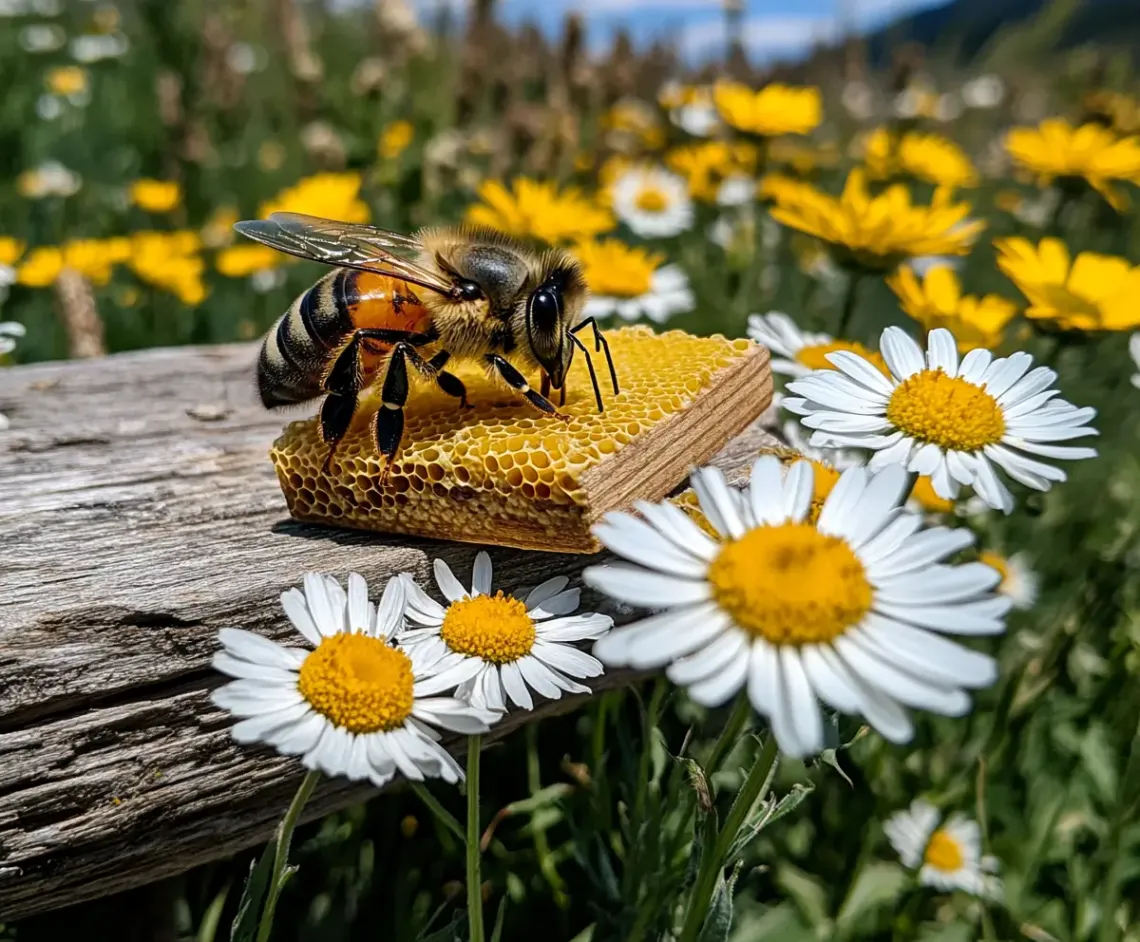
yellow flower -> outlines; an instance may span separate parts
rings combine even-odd
[[[390,123],[382,130],[379,140],[378,149],[379,156],[383,159],[388,160],[398,159],[412,142],[414,138],[414,127],[410,121],[401,119]]]
[[[130,239],[120,237],[105,239],[82,239],[72,240],[62,245],[63,266],[75,270],[95,284],[102,285],[109,283],[115,265],[124,262],[129,259],[131,251]]]
[[[808,134],[822,122],[822,96],[817,87],[795,87],[777,83],[769,85],[757,92],[742,84],[731,82],[717,83],[714,92],[714,100],[718,111],[726,123],[739,130],[761,136],[770,137],[786,134]]]
[[[239,244],[222,249],[216,256],[215,264],[218,271],[227,277],[236,278],[246,277],[256,272],[275,267],[282,262],[283,256],[278,252],[266,246],[255,244]]]
[[[999,253],[998,267],[1028,299],[1030,305],[1025,313],[1029,319],[1055,322],[1061,329],[1092,331],[1129,330],[1140,326],[1140,266],[1134,267],[1125,259],[1088,252],[1081,253],[1073,261],[1065,244],[1058,239],[1045,238],[1036,247],[1024,237],[997,239],[994,244]]]
[[[949,187],[974,186],[979,182],[977,172],[963,150],[952,140],[933,133],[909,132],[900,137],[886,127],[880,127],[869,135],[864,144],[864,160],[871,178],[885,180],[901,175],[908,175],[936,185]]]
[[[665,132],[652,106],[638,99],[622,99],[615,103],[601,118],[600,126],[617,147],[627,142],[635,145],[635,149],[656,150],[665,143]]]
[[[283,190],[271,200],[262,203],[259,209],[259,216],[263,218],[274,212],[292,212],[312,215],[352,223],[367,223],[370,218],[369,206],[358,197],[362,182],[361,174],[354,172],[328,173],[317,174],[300,180],[294,185]]]
[[[686,145],[673,149],[664,157],[668,167],[686,179],[690,195],[695,199],[706,202],[715,202],[721,182],[734,175],[746,175],[755,169],[758,162],[758,152],[755,146],[746,142],[733,143],[715,140]]]
[[[1007,133],[1005,143],[1006,149],[1017,164],[1034,174],[1042,186],[1050,185],[1055,179],[1064,182],[1083,179],[1100,193],[1115,210],[1122,211],[1127,205],[1127,198],[1112,185],[1113,181],[1130,180],[1134,182],[1140,180],[1140,138],[1133,137],[1118,139],[1110,130],[1095,124],[1086,124],[1076,128],[1063,119],[1047,119],[1036,128],[1016,128]]]
[[[140,279],[156,287],[173,293],[186,305],[195,306],[205,299],[206,291],[203,281],[204,262],[199,253],[201,241],[197,233],[189,231],[162,232],[144,231],[132,235],[130,265]]]
[[[930,476],[919,476],[915,482],[909,500],[919,509],[928,513],[936,514],[949,513],[953,511],[955,506],[954,500],[942,498],[935,491]]]
[[[573,253],[582,263],[586,281],[593,295],[620,297],[640,297],[650,291],[653,274],[658,270],[664,260],[664,254],[651,252],[645,248],[631,246],[617,239],[611,238],[597,241],[581,242],[574,246]]]
[[[943,326],[954,334],[959,350],[963,352],[976,348],[992,349],[1000,345],[1005,327],[1018,311],[1015,304],[997,295],[975,296],[962,294],[957,272],[947,266],[937,266],[929,270],[921,282],[910,267],[902,266],[895,274],[887,278],[887,283],[900,299],[903,310],[920,323],[926,332]]]
[[[6,236],[0,236],[0,266],[12,266],[19,260],[23,253],[25,248],[25,243],[12,237]]]
[[[181,185],[174,181],[165,181],[150,179],[140,179],[132,183],[129,188],[130,201],[148,213],[167,213],[178,207],[182,199]]]
[[[88,74],[86,70],[77,66],[64,66],[50,69],[45,78],[45,83],[48,89],[54,94],[62,96],[72,96],[82,94],[88,88]]]
[[[45,287],[53,284],[64,266],[62,250],[55,246],[41,246],[30,251],[16,270],[17,283],[32,287]]]
[[[510,190],[499,181],[487,180],[479,186],[478,195],[482,202],[468,207],[465,219],[469,223],[486,226],[519,238],[533,238],[552,244],[593,237],[614,228],[615,220],[610,211],[575,188],[558,189],[556,184],[521,177],[514,180]]]
[[[811,186],[798,178],[777,172],[769,172],[763,176],[759,182],[757,192],[758,197],[761,201],[770,202],[793,199],[801,189],[812,190]]]
[[[772,217],[785,225],[817,237],[830,244],[836,261],[846,267],[886,271],[908,257],[927,255],[966,255],[984,225],[981,221],[965,221],[971,207],[965,203],[952,203],[949,193],[942,189],[936,192],[932,206],[913,205],[909,191],[903,185],[893,185],[875,197],[869,196],[863,171],[855,170],[849,174],[842,196],[835,198],[807,184],[780,193],[771,213]]]

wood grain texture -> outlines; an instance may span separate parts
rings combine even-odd
[[[284,419],[261,409],[251,380],[257,347],[240,345],[146,351],[84,362],[54,363],[0,370],[0,407],[13,424],[0,438],[0,921],[7,921],[156,880],[265,841],[299,782],[298,763],[263,750],[240,749],[228,738],[229,719],[208,701],[208,692],[223,680],[210,669],[217,628],[237,624],[280,640],[291,636],[277,599],[307,571],[361,572],[375,588],[397,571],[426,580],[431,556],[440,555],[458,570],[468,570],[478,548],[331,529],[290,520],[267,452]],[[582,557],[492,550],[498,579],[509,585],[533,584],[559,571],[574,576],[586,562]],[[367,798],[372,788],[331,781],[320,789],[307,810],[309,819]],[[757,422],[719,454],[716,463],[736,472],[771,439]],[[627,683],[629,674],[601,677],[600,687]],[[500,735],[542,711],[503,723]],[[543,706],[542,710],[574,708],[575,701]]]

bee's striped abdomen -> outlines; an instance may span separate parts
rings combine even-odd
[[[321,382],[329,367],[331,358],[353,328],[344,304],[346,276],[353,274],[344,268],[330,272],[295,300],[264,338],[258,364],[258,383],[263,404],[268,408],[302,402],[323,394]]]

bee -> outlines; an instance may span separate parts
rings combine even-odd
[[[589,293],[580,264],[561,248],[538,252],[492,229],[464,226],[423,229],[411,236],[372,227],[289,213],[273,213],[268,219],[236,223],[237,232],[278,250],[335,267],[300,296],[268,332],[261,346],[257,374],[262,403],[268,408],[300,403],[325,395],[319,414],[320,433],[329,450],[323,466],[326,471],[358,408],[361,392],[379,381],[382,403],[370,423],[376,451],[385,458],[385,477],[400,447],[409,388],[408,366],[433,381],[462,408],[470,408],[464,383],[445,368],[454,360],[477,360],[541,412],[567,420],[548,398],[552,388],[561,392],[560,406],[565,403],[565,379],[577,348],[585,356],[599,413],[605,408],[590,351],[577,333],[591,326],[596,353],[604,351],[614,395],[620,390],[608,344],[593,317],[580,320]],[[525,375],[540,370],[540,390],[533,389]]]

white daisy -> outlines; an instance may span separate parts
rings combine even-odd
[[[819,462],[839,471],[865,464],[861,455],[857,452],[847,449],[821,446],[818,442],[813,444],[797,419],[782,423],[781,433],[787,445],[813,463]],[[781,403],[785,396],[779,394],[774,394],[774,401],[778,395]]]
[[[587,303],[584,316],[605,317],[615,314],[625,320],[634,321],[644,316],[657,323],[664,323],[677,314],[693,310],[695,299],[685,272],[678,265],[666,265],[651,272],[648,292],[633,296],[619,295],[591,295]]]
[[[292,588],[280,598],[286,615],[313,650],[285,646],[248,631],[227,627],[218,633],[225,650],[215,655],[214,668],[237,679],[213,692],[213,703],[242,719],[230,731],[240,743],[265,742],[284,754],[301,756],[306,768],[383,786],[399,772],[412,781],[436,776],[454,784],[464,776],[459,765],[439,743],[438,727],[462,734],[484,734],[499,715],[452,697],[426,697],[421,687],[433,673],[415,651],[391,644],[403,632],[405,599],[403,580],[389,580],[378,607],[369,602],[366,581],[358,574],[349,574],[347,593],[333,577],[310,573],[304,577],[304,593]]]
[[[5,355],[11,352],[15,349],[17,339],[24,337],[26,333],[26,329],[23,324],[16,322],[6,321],[0,323],[0,356]]]
[[[930,476],[937,495],[950,500],[957,497],[960,486],[970,486],[990,506],[1011,513],[1014,499],[995,472],[995,463],[1018,482],[1042,491],[1067,478],[1063,471],[1032,456],[1072,460],[1095,457],[1095,449],[1055,444],[1098,432],[1086,424],[1096,412],[1055,398],[1059,391],[1049,388],[1058,375],[1046,366],[1030,370],[1034,358],[1023,351],[997,360],[988,350],[974,349],[960,359],[953,334],[944,328],[930,331],[927,354],[899,327],[884,330],[880,350],[891,375],[887,376],[864,358],[844,351],[827,354],[833,370],[818,370],[790,384],[789,391],[802,398],[787,398],[784,407],[803,416],[802,423],[823,433],[828,442],[875,451],[868,465],[875,470],[897,463],[912,472]]]
[[[740,206],[754,201],[757,193],[757,184],[754,178],[744,175],[735,175],[727,178],[721,183],[717,191],[716,201],[718,205],[732,207]]]
[[[1008,557],[994,551],[984,551],[979,556],[980,561],[996,570],[1001,578],[997,591],[1001,594],[1010,598],[1014,608],[1023,610],[1032,608],[1037,598],[1039,580],[1036,574],[1029,565],[1024,554],[1018,553]]]
[[[591,693],[590,688],[574,680],[602,675],[604,667],[597,659],[573,646],[573,642],[598,639],[612,628],[610,616],[593,613],[573,614],[579,603],[580,589],[566,589],[569,580],[564,576],[553,577],[530,591],[523,599],[492,592],[492,563],[487,553],[480,551],[475,560],[470,591],[462,585],[443,560],[435,559],[434,570],[439,589],[449,604],[445,607],[432,599],[407,575],[403,576],[408,594],[408,619],[425,628],[407,631],[401,640],[413,650],[418,661],[430,665],[434,675],[423,689],[430,693],[458,687],[457,696],[470,699],[474,705],[504,711],[508,700],[526,711],[533,708],[532,690],[553,701],[564,693]]]
[[[667,669],[667,675],[701,705],[721,705],[744,687],[754,708],[767,717],[781,749],[794,756],[814,755],[824,747],[824,728],[818,699],[839,712],[861,715],[891,742],[908,742],[914,730],[903,705],[956,717],[971,708],[966,690],[990,685],[997,675],[994,659],[949,641],[944,634],[985,635],[1001,633],[1010,600],[991,594],[998,573],[981,563],[948,566],[938,562],[973,543],[967,529],[922,528],[922,519],[899,509],[909,478],[897,465],[872,476],[864,467],[844,470],[811,522],[815,478],[810,462],[798,461],[783,475],[779,459],[764,455],[755,462],[747,491],[734,492],[717,469],[700,469],[690,478],[703,514],[721,536],[712,539],[676,505],[636,503],[644,520],[625,513],[608,513],[592,531],[609,550],[637,564],[590,567],[583,573],[586,583],[621,601],[664,611],[611,633],[596,644],[594,653],[607,665]]]
[[[998,897],[1001,893],[1001,880],[996,876],[998,861],[993,856],[984,856],[981,851],[981,831],[977,822],[960,814],[954,814],[939,828],[940,814],[936,808],[922,799],[915,799],[908,810],[895,813],[884,824],[884,832],[903,864],[910,869],[919,869],[918,882],[945,891],[961,890],[977,896]]]
[[[1129,352],[1137,368],[1137,372],[1131,377],[1131,382],[1134,387],[1140,388],[1140,331],[1132,334],[1129,341]]]
[[[26,331],[23,324],[10,322],[0,322],[0,356],[4,356],[14,350],[17,338],[23,337]],[[10,425],[9,417],[0,411],[0,432],[8,429]],[[0,266],[0,276],[3,272],[3,266]],[[4,283],[0,279],[0,291]]]
[[[622,172],[612,184],[611,192],[612,206],[616,216],[637,235],[644,238],[653,238],[674,236],[691,228],[694,218],[694,210],[686,181],[681,177],[663,168],[655,166],[634,166]]]
[[[803,331],[787,314],[775,311],[764,315],[753,314],[749,317],[747,330],[748,336],[764,345],[775,355],[771,363],[772,372],[795,377],[804,376],[816,370],[833,369],[826,355],[836,351],[848,351],[874,359],[879,356],[856,342],[837,340],[828,334]]]
[[[697,137],[710,137],[720,125],[720,117],[710,93],[706,96],[701,96],[690,102],[673,109],[668,113],[672,123],[690,135]]]

